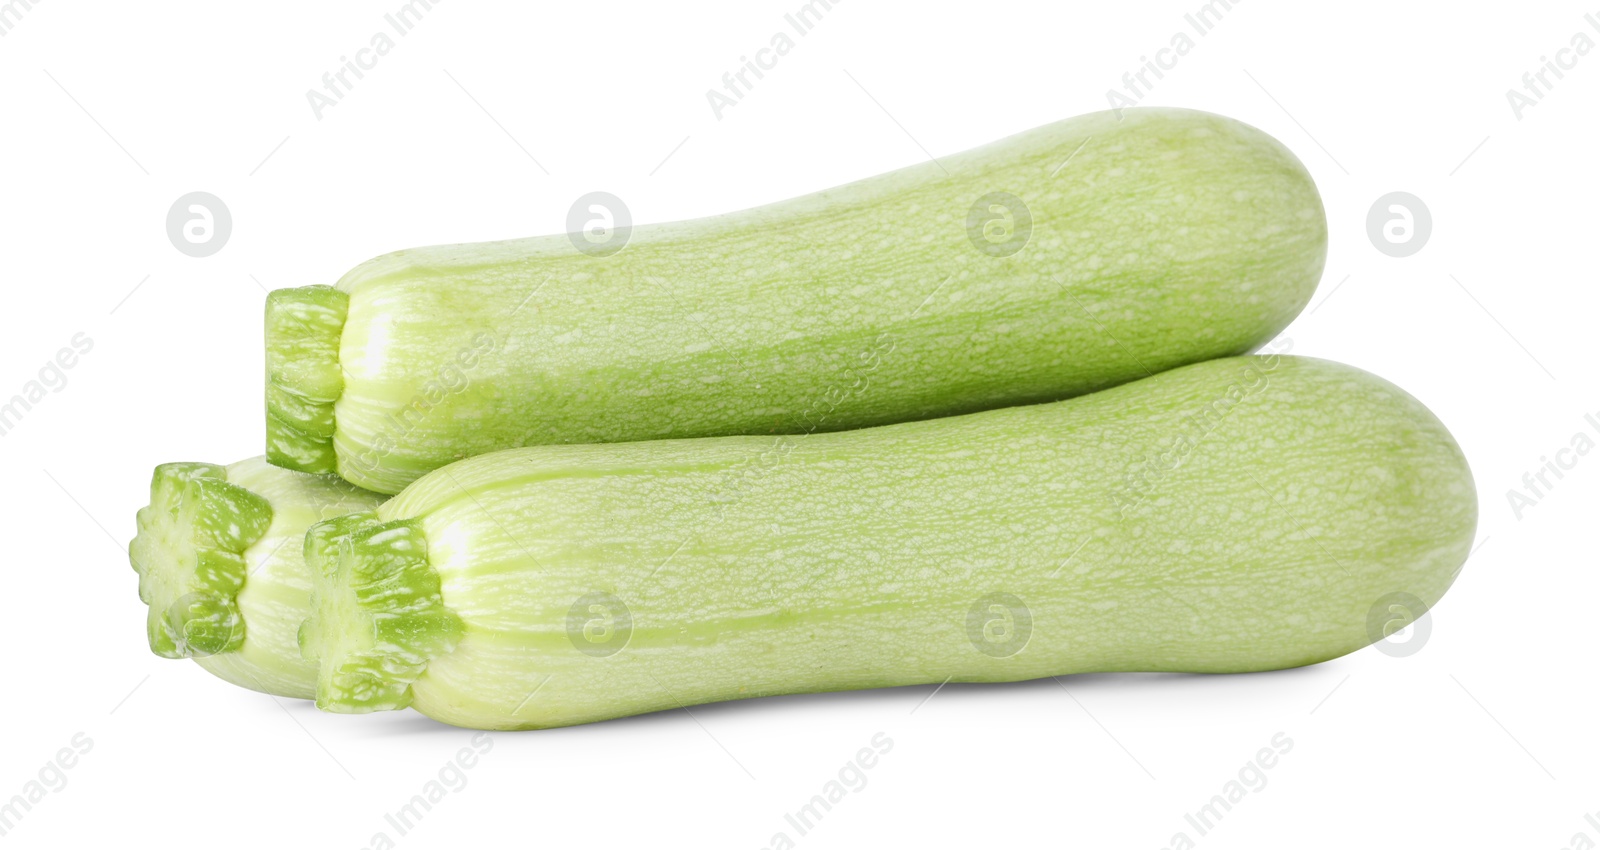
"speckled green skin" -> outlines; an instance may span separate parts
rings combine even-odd
[[[315,695],[316,667],[302,659],[297,643],[297,628],[309,614],[310,577],[302,553],[301,538],[311,525],[346,513],[371,509],[385,499],[330,476],[311,475],[278,468],[258,457],[225,466],[202,463],[171,463],[158,466],[153,476],[150,505],[138,511],[138,533],[130,545],[130,561],[140,576],[140,597],[149,607],[147,630],[152,652],[167,658],[194,658],[203,668],[234,684],[271,694],[309,699]]]
[[[1299,161],[1274,138],[1229,118],[1175,109],[1130,109],[1064,120],[958,154],[774,205],[696,221],[635,227],[625,249],[607,258],[581,254],[565,236],[403,250],[357,266],[336,285],[274,292],[268,306],[268,459],[292,468],[340,474],[363,487],[389,493],[452,460],[508,447],[743,434],[809,433],[877,425],[1070,397],[1187,363],[1253,351],[1283,328],[1304,306],[1322,275],[1327,229],[1317,189]],[[1031,239],[1017,253],[999,257],[978,250],[967,217],[979,198],[998,191],[1020,198],[1032,217]]]
[[[1476,495],[1467,462],[1446,430],[1422,404],[1382,379],[1333,362],[1274,355],[1211,360],[1074,400],[841,433],[525,448],[474,458],[430,473],[359,523],[369,536],[346,547],[317,581],[325,600],[307,631],[325,633],[323,665],[336,669],[353,659],[376,671],[387,649],[366,623],[381,613],[397,641],[395,675],[379,678],[391,700],[448,723],[485,728],[543,728],[740,697],[954,681],[1005,681],[1093,671],[1245,672],[1306,665],[1347,654],[1374,641],[1368,615],[1388,593],[1410,594],[1429,607],[1442,596],[1467,556],[1476,523]],[[371,710],[372,679],[361,690],[319,689],[319,705],[346,711]],[[609,655],[579,650],[622,630],[624,605],[632,635]],[[405,528],[400,555],[372,535]],[[1007,648],[1031,618],[1026,642]],[[408,629],[404,610],[424,613]]]

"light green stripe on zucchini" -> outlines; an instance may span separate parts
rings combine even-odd
[[[351,512],[370,510],[386,497],[361,490],[335,477],[299,473],[268,464],[262,457],[226,466],[200,463],[170,463],[157,466],[152,480],[150,505],[138,511],[138,532],[130,547],[130,560],[140,577],[139,596],[149,607],[146,630],[152,652],[167,658],[193,658],[204,668],[223,679],[257,691],[308,699],[315,695],[316,666],[302,660],[296,637],[299,625],[309,614],[310,577],[303,556],[302,536],[311,525]]]
[[[390,493],[449,461],[509,447],[705,436],[833,431],[1067,398],[1188,363],[1253,351],[1289,323],[1308,301],[1324,266],[1327,225],[1315,185],[1301,163],[1274,138],[1230,118],[1176,109],[1132,109],[1063,120],[974,149],[782,203],[695,221],[634,227],[624,249],[604,258],[580,252],[565,235],[399,251],[362,264],[331,287],[279,290],[269,300],[267,325],[269,458],[293,469],[340,474],[363,487]]]
[[[329,528],[315,554],[317,612],[301,633],[323,665],[317,704],[339,712],[409,705],[446,723],[485,728],[544,728],[741,697],[955,681],[1004,681],[1095,671],[1246,672],[1307,665],[1349,653],[1385,636],[1390,600],[1404,598],[1415,617],[1441,597],[1467,556],[1477,517],[1471,472],[1451,435],[1422,404],[1384,380],[1338,363],[1274,355],[1210,360],[1074,400],[840,433],[522,448],[479,457],[436,470],[372,513]]]

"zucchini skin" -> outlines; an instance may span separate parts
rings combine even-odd
[[[523,448],[472,458],[429,474],[374,512],[313,528],[307,539],[336,540],[313,556],[315,612],[300,634],[321,663],[318,706],[347,713],[408,706],[448,724],[491,729],[552,727],[743,697],[944,682],[992,682],[1101,671],[1249,672],[1307,665],[1344,655],[1385,636],[1370,619],[1396,593],[1432,607],[1466,560],[1476,524],[1477,498],[1468,464],[1448,431],[1420,402],[1380,378],[1337,363],[1275,354],[1206,361],[1078,399],[842,433]]]
[[[316,666],[302,658],[297,641],[298,626],[310,613],[311,576],[303,556],[303,536],[311,525],[348,513],[371,510],[386,499],[331,476],[312,475],[279,468],[258,457],[225,466],[206,463],[168,463],[156,467],[152,480],[150,505],[138,511],[138,533],[129,546],[130,561],[140,576],[140,598],[148,605],[147,634],[152,652],[167,658],[190,658],[221,679],[263,693],[306,699],[315,697]]]
[[[510,447],[748,434],[797,434],[865,427],[1067,398],[1189,363],[1254,351],[1289,323],[1307,303],[1323,271],[1327,234],[1323,204],[1305,167],[1275,139],[1238,121],[1195,111],[1148,108],[1085,115],[1031,130],[976,149],[773,205],[695,221],[634,227],[622,251],[603,257],[580,252],[566,235],[399,251],[357,266],[335,285],[274,291],[267,305],[268,460],[290,468],[340,476],[386,494],[453,460]],[[1028,213],[1000,198],[1010,224],[986,222],[998,192],[1019,200]]]

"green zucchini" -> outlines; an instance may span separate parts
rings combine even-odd
[[[316,704],[340,713],[411,707],[449,724],[494,729],[552,727],[733,698],[950,681],[990,682],[1099,671],[1247,672],[1311,664],[1343,655],[1388,635],[1369,621],[1399,594],[1418,616],[1443,595],[1469,552],[1478,508],[1471,473],[1452,436],[1422,404],[1384,380],[1338,363],[1276,355],[1208,361],[1072,400],[838,433],[523,448],[481,456],[430,473],[378,509],[314,526],[305,541],[314,579],[312,615],[300,632],[302,649],[321,661]]]
[[[130,559],[139,576],[139,596],[149,607],[146,632],[152,652],[167,658],[194,658],[203,668],[234,684],[272,694],[308,699],[314,696],[317,667],[303,660],[297,644],[297,629],[309,613],[311,577],[303,557],[303,536],[311,525],[346,513],[372,510],[386,498],[361,490],[335,477],[306,474],[278,468],[259,457],[224,466],[205,463],[167,463],[154,469],[150,505],[138,511],[137,534],[129,548]]]
[[[566,235],[399,251],[359,265],[335,284],[274,291],[266,314],[268,459],[287,468],[340,475],[368,489],[391,494],[426,472],[466,456],[529,445],[842,430],[1066,398],[1197,361],[1253,351],[1280,331],[1305,306],[1323,270],[1327,226],[1317,190],[1302,164],[1274,138],[1229,118],[1177,109],[1129,109],[1063,120],[975,149],[786,202],[697,221],[632,228],[623,250],[588,253]]]

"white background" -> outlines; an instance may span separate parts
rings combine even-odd
[[[1434,614],[1428,643],[1404,659],[1369,649],[1313,668],[1243,677],[1087,675],[1006,686],[952,686],[765,699],[546,732],[498,735],[468,777],[403,838],[383,819],[420,790],[473,735],[406,712],[350,718],[232,688],[191,664],[152,657],[125,549],[154,464],[177,459],[227,462],[261,452],[263,289],[329,282],[366,257],[405,246],[560,232],[571,201],[594,189],[621,195],[641,223],[740,209],[857,179],[1106,106],[1106,92],[1178,33],[1201,2],[920,4],[844,0],[719,121],[704,94],[781,29],[800,1],[606,4],[440,3],[319,121],[304,94],[381,29],[400,0],[258,3],[37,1],[0,39],[1,399],[18,391],[80,331],[94,347],[0,443],[4,537],[0,800],[20,791],[79,732],[94,746],[1,842],[52,848],[96,843],[361,848],[382,830],[403,847],[607,845],[764,848],[782,830],[803,847],[1008,845],[1161,848],[1183,830],[1202,847],[1428,845],[1569,847],[1579,832],[1600,843],[1595,699],[1596,500],[1600,459],[1582,458],[1539,504],[1515,516],[1505,494],[1581,431],[1600,404],[1594,375],[1600,56],[1586,55],[1519,121],[1504,94],[1581,31],[1600,42],[1582,3],[1552,2],[1489,14],[1448,3],[1237,4],[1142,101],[1215,110],[1263,128],[1295,150],[1316,177],[1328,209],[1331,248],[1323,287],[1288,332],[1297,353],[1342,360],[1391,378],[1429,404],[1456,434],[1477,474],[1482,510],[1478,550]],[[191,259],[169,244],[163,221],[174,199],[195,189],[218,194],[233,212],[233,236],[215,257]],[[1434,234],[1419,254],[1398,260],[1374,249],[1364,223],[1375,198],[1400,189],[1431,208]],[[895,743],[860,787],[803,838],[785,821],[880,731]],[[1281,731],[1294,746],[1207,836],[1184,822]]]

